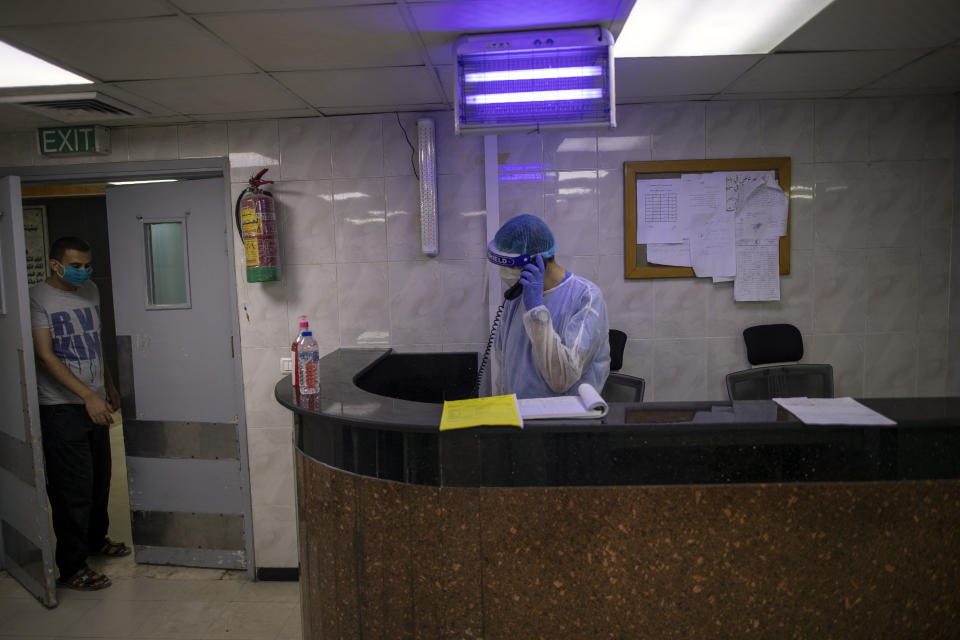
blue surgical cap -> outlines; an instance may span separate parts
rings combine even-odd
[[[556,252],[556,242],[552,232],[545,222],[538,217],[528,214],[521,214],[511,218],[501,226],[495,235],[493,243],[497,250],[509,254],[526,255],[540,254],[545,258],[553,257]]]

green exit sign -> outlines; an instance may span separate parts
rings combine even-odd
[[[87,125],[38,129],[38,141],[40,153],[47,156],[106,154],[110,153],[110,143],[109,128],[95,125]]]

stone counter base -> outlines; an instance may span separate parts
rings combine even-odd
[[[297,488],[304,639],[485,638],[489,640],[764,638],[957,638],[960,628],[960,480],[842,483],[506,488],[448,488],[404,484],[355,475],[323,465],[297,452]]]

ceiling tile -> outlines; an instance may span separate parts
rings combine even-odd
[[[255,71],[248,63],[187,19],[163,18],[35,27],[1,28],[0,38],[10,38],[11,44],[21,43],[37,55],[65,64],[83,74],[103,81],[131,80],[212,75]]]
[[[282,88],[277,82],[262,74],[250,74],[199,78],[169,79],[118,83],[122,89],[151,100],[183,114],[200,115],[221,113],[271,110],[300,109],[306,107],[303,102]]]
[[[452,105],[456,98],[456,79],[453,65],[448,64],[435,67],[437,74],[440,79],[444,92],[446,101]]]
[[[903,89],[950,88],[960,90],[960,47],[949,47],[941,50],[919,59],[869,85],[867,88],[890,88]]]
[[[257,11],[278,11],[290,9],[307,9],[370,4],[383,4],[383,0],[171,0],[174,4],[184,11],[192,14],[213,13],[223,13]]]
[[[766,93],[838,91],[857,89],[898,68],[924,52],[915,50],[897,50],[893,51],[876,51],[817,53],[793,53],[768,55],[758,64],[733,83],[727,90],[732,93]]]
[[[319,115],[316,110],[309,108],[303,108],[299,109],[264,110],[260,111],[244,111],[228,112],[212,114],[203,114],[202,121],[221,121],[228,120],[232,121],[247,120],[259,120],[308,117],[316,117]]]
[[[384,113],[383,107],[373,106],[350,106],[348,107],[337,107],[324,109],[323,114],[327,116],[368,114]],[[390,112],[418,112],[441,111],[447,111],[449,108],[441,104],[418,104],[416,105],[396,105],[390,108]]]
[[[283,72],[273,74],[276,79],[312,105],[321,109],[357,105],[390,107],[396,104],[414,105],[443,103],[443,98],[429,69],[422,67],[395,67],[350,70]]]
[[[908,2],[901,0],[836,0],[777,47],[776,51],[870,50],[936,47],[942,46],[960,37],[960,3],[955,0],[915,0]]]
[[[6,131],[23,130],[35,127],[48,126],[59,126],[63,124],[62,122],[45,117],[35,112],[10,104],[0,104],[0,130]]]
[[[127,18],[138,18],[155,16],[174,15],[175,11],[159,0],[71,0],[67,2],[60,0],[4,0],[0,18],[0,26],[19,25],[28,25],[77,22],[94,22]]]
[[[262,14],[225,14],[198,16],[199,20],[238,51],[265,69],[271,71],[313,70],[348,68],[419,65],[423,63],[420,47],[408,32],[395,4],[305,11],[293,11]]]
[[[616,96],[618,101],[662,95],[675,96],[679,95],[712,94],[721,91],[763,57],[755,55],[735,56],[671,57],[657,58],[617,58],[615,68]]]
[[[596,0],[589,2],[559,2],[551,4],[546,11],[542,2],[527,0],[471,0],[469,1],[412,3],[408,5],[417,27],[426,46],[432,63],[437,64],[451,64],[453,43],[462,34],[471,33],[544,29],[562,25],[566,27],[593,25],[609,27],[616,17],[621,0]]]

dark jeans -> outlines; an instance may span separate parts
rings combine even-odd
[[[107,534],[109,521],[107,511],[111,473],[111,460],[109,430],[108,426],[95,424],[86,412],[84,405],[74,404],[40,405],[40,416],[46,469],[47,493],[52,509],[52,521],[57,541],[55,558],[63,581],[85,566],[88,554],[99,550]]]

